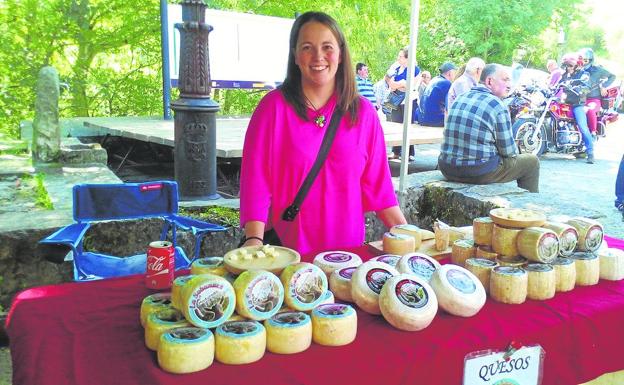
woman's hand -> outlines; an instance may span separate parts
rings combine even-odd
[[[265,226],[265,223],[258,221],[250,221],[245,224],[244,229],[245,241],[241,246],[258,246],[263,244],[263,238]]]
[[[249,246],[262,246],[263,244],[263,242],[258,239],[254,238],[249,238],[243,243],[242,247]]]

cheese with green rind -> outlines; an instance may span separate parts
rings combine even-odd
[[[166,331],[174,328],[181,327],[191,326],[187,321],[184,316],[179,310],[172,308],[168,309],[162,310],[153,313],[148,316],[146,322],[144,334],[146,347],[155,351],[157,350],[161,335]]]
[[[352,275],[351,284],[351,295],[354,302],[364,311],[371,314],[381,314],[379,307],[379,294],[385,281],[392,276],[400,274],[395,268],[385,263],[374,261],[367,261],[358,267]]]
[[[164,292],[162,293],[156,293],[148,296],[144,298],[141,304],[140,311],[140,322],[142,327],[144,327],[148,316],[156,311],[162,310],[166,309],[171,308],[172,298],[172,294],[169,292]]]
[[[289,265],[281,272],[280,279],[284,288],[284,301],[288,307],[295,310],[304,311],[310,311],[323,301],[323,295],[328,287],[327,276],[319,267],[313,264],[304,262]]]
[[[267,335],[267,350],[273,353],[282,354],[289,354],[298,353],[307,350],[311,344],[312,338],[312,325],[310,316],[303,312],[293,311],[287,311],[275,315],[269,319],[264,321]]]
[[[186,275],[184,276],[180,276],[174,279],[172,284],[171,299],[171,303],[174,308],[181,310],[181,305],[182,299],[181,299],[183,287],[194,275]]]
[[[408,274],[401,274],[392,277],[387,280],[382,289],[379,298],[379,304],[382,315],[392,326],[401,330],[412,331],[416,331],[424,329],[431,323],[437,312],[438,306],[437,298],[433,290],[426,280],[419,276]]]
[[[218,361],[222,363],[235,365],[251,363],[260,360],[264,355],[266,348],[266,330],[262,324],[256,321],[229,321],[217,327],[215,334],[215,356]]]
[[[201,274],[193,277],[185,284],[182,290],[181,301],[181,309],[188,321],[195,326],[205,328],[210,328],[217,327],[228,319],[234,313],[236,302],[236,296],[232,285],[223,277],[211,274]]]
[[[183,327],[169,330],[163,333],[160,338],[157,353],[157,359],[160,367],[167,372],[177,374],[193,373],[207,368],[214,362],[215,340],[211,331],[207,329],[192,327]]]
[[[355,340],[357,333],[357,315],[355,311],[351,306],[344,304],[325,304],[317,307],[313,310],[311,315],[313,340],[315,343],[326,346],[341,346],[349,344]]]
[[[192,262],[191,267],[191,275],[208,274],[212,274],[221,276],[225,276],[227,274],[227,270],[225,268],[224,259],[221,257],[214,256],[210,257],[206,257],[197,259]]]
[[[282,305],[284,298],[284,288],[279,278],[272,273],[262,270],[253,270],[242,272],[233,283],[233,287],[236,294],[236,312],[240,315],[253,320],[265,320],[275,315]]]

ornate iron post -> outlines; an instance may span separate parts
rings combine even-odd
[[[175,179],[178,184],[180,199],[187,200],[219,199],[216,189],[216,114],[219,110],[219,105],[210,98],[211,84],[209,62],[208,36],[213,28],[204,22],[206,5],[203,0],[184,0],[181,2],[183,23],[179,23],[174,26],[180,33],[180,69],[178,86],[180,91],[180,98],[170,104],[175,114],[174,121],[174,159]]]

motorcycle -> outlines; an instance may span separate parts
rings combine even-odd
[[[619,86],[614,86],[607,89],[607,95],[601,98],[601,105],[599,110],[597,113],[597,127],[596,132],[599,137],[606,137],[606,126],[618,119],[619,115],[616,108],[617,107],[617,103],[621,97],[620,88],[621,90],[621,85]],[[587,106],[594,107],[589,105],[593,102],[589,102]]]
[[[579,96],[580,92],[578,82],[568,83],[559,84],[555,89],[545,89],[541,88],[536,91],[543,95],[543,101],[520,113],[513,126],[514,137],[521,153],[531,153],[538,156],[548,152],[572,154],[580,154],[585,151],[582,136],[573,114],[572,105],[563,102],[568,94]]]

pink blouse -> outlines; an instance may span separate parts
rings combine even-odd
[[[242,161],[240,183],[240,214],[241,226],[250,221],[260,221],[275,229],[284,246],[292,248],[303,254],[314,252],[359,246],[365,241],[365,212],[382,210],[398,204],[390,174],[382,128],[375,110],[371,103],[360,97],[359,119],[355,126],[349,126],[349,116],[344,114],[328,155],[303,204],[299,213],[293,223],[280,219],[284,209],[291,205],[300,187],[316,159],[324,134],[336,105],[336,96],[332,97],[319,111],[326,116],[326,124],[322,129],[313,122],[318,113],[308,108],[309,121],[302,120],[291,105],[286,102],[280,90],[274,90],[267,94],[260,102],[251,118],[245,138]]]

